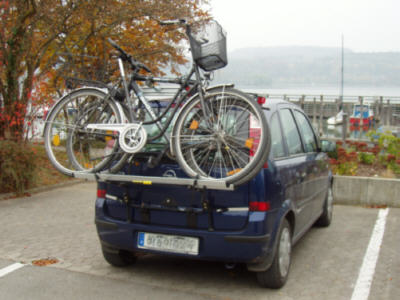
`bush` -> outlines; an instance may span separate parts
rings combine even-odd
[[[342,145],[337,145],[337,158],[331,158],[330,161],[331,166],[334,174],[343,175],[350,175],[352,176],[356,174],[358,166],[358,157],[357,152],[350,150],[348,151],[341,146]]]
[[[375,154],[370,152],[360,152],[358,153],[359,161],[364,164],[371,165],[375,162],[376,158]]]
[[[10,192],[14,192],[18,195],[24,194],[25,190],[31,187],[35,179],[35,172],[36,166],[34,150],[27,144],[22,142],[16,143],[18,142],[7,140],[0,140],[0,193]]]
[[[378,154],[380,162],[396,174],[400,174],[400,138],[395,136],[390,132],[380,132],[372,131],[367,134],[373,142],[377,143],[380,150]]]

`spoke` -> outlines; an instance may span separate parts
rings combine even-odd
[[[204,142],[200,142],[185,146],[181,147],[182,151],[192,148],[201,146],[202,145],[208,146],[209,144],[209,142],[207,141],[202,141]]]
[[[216,159],[215,155],[214,158],[214,159],[212,163],[212,164],[208,173],[208,176],[210,176],[212,170],[213,170]]]
[[[237,162],[237,159],[241,160],[244,164],[245,165],[249,162],[247,161],[241,157],[239,153],[240,153],[239,150],[231,148],[230,148],[226,151],[230,151],[232,153],[232,157],[234,157]],[[248,153],[246,153],[243,151],[241,152],[247,157],[249,157]],[[238,165],[241,166],[240,162]]]
[[[232,154],[231,156],[229,149],[230,148],[226,149],[226,152],[228,156],[230,162],[230,166],[231,165],[233,169],[237,169],[235,167],[235,163],[234,165]]]
[[[202,158],[198,164],[196,160],[196,163],[199,167],[202,171],[203,170],[202,166],[207,162],[211,151],[212,150],[208,148],[204,148],[206,149],[202,152],[201,151],[201,156],[199,152],[199,154],[197,154],[197,158],[198,157]],[[205,153],[206,155],[202,154]]]
[[[241,168],[241,166],[237,159],[232,155],[231,155],[230,151],[231,152],[229,148],[227,151],[227,152],[229,156],[231,161],[232,167],[233,170]],[[236,167],[235,165],[236,162]]]

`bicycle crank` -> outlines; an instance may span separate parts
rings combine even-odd
[[[140,151],[145,145],[147,141],[147,133],[141,124],[134,123],[132,124],[91,124],[87,125],[87,129],[92,129],[108,131],[119,131],[119,145],[122,150],[127,153],[136,153]]]

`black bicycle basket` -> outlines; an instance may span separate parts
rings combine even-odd
[[[193,58],[197,65],[206,71],[212,71],[223,67],[227,65],[227,56],[226,37],[226,33],[217,21],[211,21],[206,24],[199,30],[196,32],[191,32],[189,38],[191,50],[193,54]]]

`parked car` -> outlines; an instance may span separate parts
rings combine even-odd
[[[202,260],[220,261],[228,264],[243,263],[247,265],[248,270],[256,272],[258,281],[264,287],[279,288],[284,285],[288,277],[291,260],[292,246],[315,224],[328,227],[332,218],[333,201],[332,188],[332,175],[328,167],[328,157],[321,149],[318,138],[314,131],[308,118],[298,106],[285,101],[259,98],[270,128],[271,138],[271,151],[264,167],[254,179],[232,190],[192,189],[184,185],[153,184],[145,178],[134,183],[130,180],[98,182],[95,216],[95,221],[104,257],[107,262],[118,267],[130,265],[135,262],[139,253],[148,253],[178,256]],[[174,161],[165,157],[157,166],[149,166],[147,153],[141,153],[124,170],[125,174],[149,176],[168,179],[175,178],[185,178],[185,174]]]

